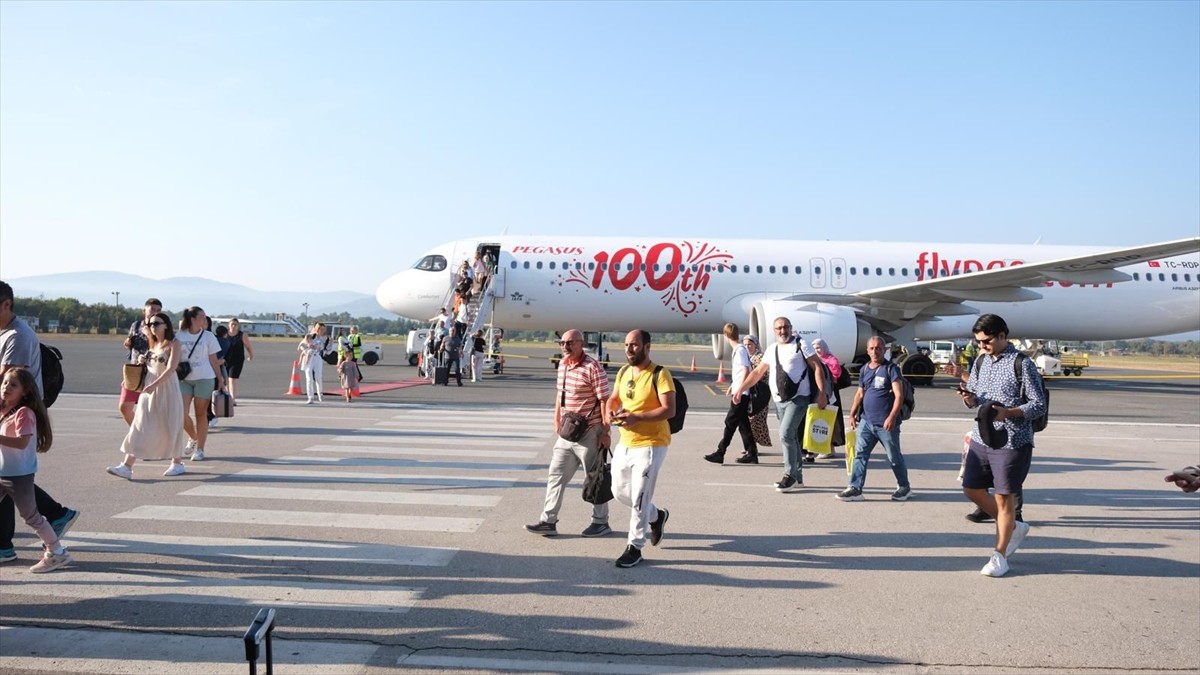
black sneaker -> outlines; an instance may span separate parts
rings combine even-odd
[[[713,463],[719,464],[723,464],[724,458],[724,453],[720,451],[716,451],[703,457],[706,461]]]
[[[911,491],[910,487],[898,487],[893,493],[891,497],[891,501],[906,501],[911,495]]]
[[[789,475],[785,475],[781,480],[773,485],[778,492],[785,493],[796,491],[803,487],[803,483],[793,478]]]
[[[661,540],[664,532],[664,527],[669,517],[669,513],[666,509],[658,508],[659,515],[655,522],[650,523],[651,536],[650,537],[650,542],[652,546],[657,546]]]
[[[979,523],[991,522],[994,519],[980,508],[977,508],[975,511],[965,516],[966,519],[972,522]]]
[[[738,464],[759,464],[757,454],[748,454],[744,454],[735,460]]]
[[[586,537],[597,537],[604,536],[612,532],[610,526],[606,523],[593,523],[581,532],[581,536]]]
[[[805,463],[815,463],[817,457],[815,453],[807,452],[803,454],[803,459]]]
[[[861,490],[851,486],[836,494],[835,496],[838,500],[845,501],[863,501],[864,498]]]
[[[543,521],[539,521],[538,523],[525,525],[524,527],[528,532],[544,536],[553,536],[557,535],[557,531],[556,524]]]
[[[641,562],[642,558],[641,551],[632,545],[628,545],[623,554],[616,560],[615,565],[621,568],[629,568],[634,566]]]

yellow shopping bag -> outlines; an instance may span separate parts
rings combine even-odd
[[[845,463],[847,475],[851,475],[855,456],[856,430],[852,428],[846,431],[846,444]]]
[[[828,406],[824,409],[819,408],[816,404],[810,404],[807,410],[802,445],[804,450],[818,454],[832,454],[832,442],[833,430],[839,410],[837,406]]]

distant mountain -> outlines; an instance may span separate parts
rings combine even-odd
[[[303,314],[306,301],[309,315],[346,312],[355,317],[396,318],[379,306],[373,295],[347,291],[301,292],[258,291],[245,286],[196,277],[179,277],[155,279],[119,272],[94,271],[90,272],[65,273],[8,279],[17,297],[74,298],[85,304],[116,304],[115,290],[120,292],[120,305],[128,307],[140,307],[149,296],[159,298],[168,310],[177,312],[188,306],[197,305],[213,316],[283,312],[295,316]]]

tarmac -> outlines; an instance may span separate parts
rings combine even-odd
[[[582,539],[590,508],[578,498],[579,475],[565,497],[557,538],[530,536],[521,527],[540,516],[552,439],[552,347],[509,345],[505,372],[459,388],[426,386],[386,347],[382,364],[363,368],[367,384],[404,383],[346,404],[334,395],[311,407],[288,395],[294,344],[260,339],[240,384],[241,405],[212,431],[205,462],[188,462],[186,475],[164,479],[165,462],[138,463],[133,482],[107,475],[126,429],[116,410],[121,358],[119,341],[49,337],[65,353],[66,391],[52,409],[56,445],[41,458],[37,483],[83,515],[64,540],[76,563],[47,575],[31,575],[37,540],[17,522],[18,562],[0,564],[0,672],[230,673],[247,669],[241,636],[261,606],[278,610],[273,655],[279,673],[456,672],[1011,672],[1198,672],[1200,664],[1200,493],[1187,495],[1162,480],[1170,470],[1200,461],[1200,375],[1097,369],[1051,382],[1053,418],[1038,439],[1024,510],[1033,530],[1002,579],[980,576],[994,539],[994,526],[970,523],[957,478],[963,437],[973,421],[945,380],[917,390],[917,410],[901,431],[914,494],[908,503],[888,500],[895,481],[879,448],[871,465],[864,503],[834,500],[847,478],[842,454],[806,466],[804,492],[778,495],[770,486],[781,474],[778,436],[759,466],[707,464],[727,406],[715,381],[716,363],[708,351],[653,347],[652,355],[682,379],[692,402],[685,429],[674,436],[654,501],[672,513],[663,541],[632,570],[613,567],[623,547],[630,509],[613,501],[608,538]],[[337,380],[327,367],[327,392]]]

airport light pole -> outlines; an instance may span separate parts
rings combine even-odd
[[[119,329],[121,321],[121,306],[119,301],[120,291],[115,291],[111,292],[115,297],[115,302],[117,310],[116,313],[116,320],[114,324],[114,331],[119,333]]]
[[[309,302],[304,302],[306,303],[302,303],[304,308],[304,322],[305,328],[307,331],[308,323],[308,314]]]

